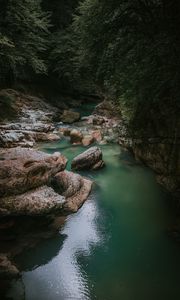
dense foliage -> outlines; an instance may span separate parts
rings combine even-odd
[[[74,60],[76,56],[77,43],[75,42],[74,33],[71,26],[73,19],[73,13],[74,13],[79,1],[77,0],[51,0],[53,1],[46,0],[42,0],[42,6],[45,11],[51,12],[51,25],[50,32],[51,30],[50,42],[50,46],[48,50],[48,69],[51,76],[53,75],[58,78],[60,83],[62,87],[70,88],[76,80],[75,69],[76,69]]]
[[[74,26],[79,35],[81,50],[81,54],[80,61],[83,66],[85,65],[90,74],[93,74],[97,84],[105,93],[120,99],[121,103],[125,102],[130,104],[131,106],[138,102],[145,101],[158,101],[165,97],[176,101],[180,96],[180,23],[180,2],[175,0],[123,0],[119,1],[115,0],[86,0],[81,2],[79,9],[79,13],[75,18]]]
[[[175,101],[180,98],[180,36],[179,32],[180,24],[180,3],[176,0],[87,0],[80,1],[75,0],[0,0],[0,81],[12,82],[17,79],[34,78],[34,73],[46,73],[51,77],[58,79],[62,86],[79,88],[84,83],[95,84],[98,92],[119,100],[123,104],[133,106],[144,101],[151,103],[163,99],[171,99]]]
[[[49,24],[48,15],[41,10],[40,1],[38,0],[0,0],[0,60],[1,80],[12,81],[16,80],[18,78],[25,78],[34,72],[35,73],[46,73],[46,66],[42,54],[47,48],[49,31],[48,30]]]

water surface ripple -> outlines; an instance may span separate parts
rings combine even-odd
[[[15,300],[67,300],[71,299],[88,300],[163,300],[180,300],[180,288],[179,284],[180,272],[180,247],[167,234],[167,228],[171,225],[173,214],[168,204],[167,196],[159,187],[151,171],[134,161],[132,157],[116,145],[102,146],[106,168],[96,172],[86,172],[85,175],[95,180],[96,184],[91,195],[79,212],[68,217],[64,226],[58,237],[54,237],[47,241],[40,243],[33,249],[25,251],[16,261],[23,271],[22,279],[13,283],[9,295]],[[50,153],[60,150],[71,160],[74,156],[81,152],[84,148],[71,146],[65,141],[60,143],[48,144],[43,144],[43,150]]]

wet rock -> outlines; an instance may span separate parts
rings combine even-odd
[[[54,133],[51,133],[47,134],[47,141],[51,141],[49,142],[53,141],[57,141],[60,140],[60,136]]]
[[[54,133],[36,133],[35,138],[35,139],[37,142],[40,141],[46,141],[48,142],[57,141],[61,139],[60,136]]]
[[[88,146],[92,144],[92,142],[93,144],[95,140],[93,136],[89,135],[87,135],[83,137],[82,142],[83,146]]]
[[[54,191],[51,187],[46,186],[42,186],[34,190],[31,190],[23,194],[19,195],[15,195],[7,197],[4,197],[0,199],[0,216],[47,216],[47,215],[59,213],[62,209],[65,199]]]
[[[102,139],[102,135],[101,130],[93,130],[95,131],[91,131],[93,132],[91,133],[95,141],[96,140],[98,142],[100,142]]]
[[[61,118],[61,120],[63,123],[67,123],[71,124],[75,122],[80,120],[80,113],[68,110],[64,110],[63,114]]]
[[[92,181],[72,172],[66,171],[65,171],[58,173],[54,178],[54,183],[56,187],[62,195],[66,198],[65,202],[63,206],[64,210],[69,213],[72,212],[76,212],[82,205],[87,199],[90,193],[92,186]]]
[[[13,278],[15,278],[21,275],[20,274],[20,273],[16,266],[12,264],[12,263],[5,254],[0,254],[0,278],[10,278],[8,279]]]
[[[68,127],[60,127],[58,130],[59,132],[65,136],[70,136],[70,133],[72,129]]]
[[[67,160],[64,156],[57,152],[52,155],[47,154],[40,151],[35,151],[35,150],[17,147],[17,148],[8,149],[0,152],[0,197],[6,195],[10,195],[19,194],[24,192],[30,189],[35,188],[48,183],[51,177],[60,171],[64,170],[66,166]]]
[[[70,133],[70,142],[73,144],[81,144],[83,137],[82,133],[78,130],[77,129],[73,129]]]
[[[102,158],[102,152],[100,148],[96,147],[92,147],[90,148],[81,154],[74,158],[71,164],[72,171],[73,170],[77,170],[90,169],[95,170],[103,167],[105,164]]]

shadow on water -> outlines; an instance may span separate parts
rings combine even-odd
[[[100,216],[98,206],[94,198],[94,194],[92,194],[90,198],[77,214],[69,216],[59,236],[51,240],[43,242],[37,247],[30,250],[26,251],[18,257],[16,261],[23,271],[22,275],[22,279],[12,282],[11,289],[9,292],[8,296],[15,300],[22,300],[26,299],[31,300],[53,300],[78,299],[89,300],[91,299],[90,294],[91,287],[89,278],[84,268],[84,263],[87,263],[87,258],[93,256],[94,251],[98,245],[102,245],[104,243],[103,232],[101,232],[101,225],[98,229],[97,221]]]
[[[16,259],[23,272],[20,281],[13,282],[8,296],[15,300],[137,300],[180,300],[179,280],[180,276],[180,247],[166,235],[166,229],[172,223],[174,216],[166,201],[167,197],[156,182],[154,175],[150,170],[135,162],[132,156],[120,149],[119,145],[107,145],[102,147],[106,167],[96,172],[84,172],[83,174],[93,179],[97,184],[88,200],[76,214],[68,216],[59,236],[41,243],[35,248],[24,252]],[[43,146],[47,152],[61,151],[69,159],[68,168],[74,156],[82,152],[83,148],[79,146],[73,147],[63,140],[62,142]]]
[[[64,242],[67,237],[66,234],[60,234],[50,239],[42,241],[41,243],[31,249],[29,249],[22,254],[24,255],[21,254],[17,256],[15,261],[20,271],[25,272],[34,270],[38,267],[48,264],[55,256],[57,256],[62,247]]]

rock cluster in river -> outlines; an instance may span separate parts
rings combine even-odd
[[[73,212],[77,210],[87,198],[91,190],[92,182],[79,175],[64,170],[68,160],[61,154],[57,152],[52,155],[30,149],[17,147],[6,150],[1,150],[0,155],[0,217],[9,216],[19,216],[23,215],[28,216],[46,216],[50,214],[66,211],[67,212]],[[87,168],[96,166],[101,163],[102,165],[102,152],[97,148],[92,148],[82,155],[85,159],[80,161],[78,157],[74,159],[79,165],[83,160],[83,168]],[[51,182],[55,182],[58,187],[58,193],[50,186]]]
[[[154,129],[147,133],[139,126],[138,130],[130,131],[126,121],[119,117],[118,108],[112,103],[106,100],[97,105],[92,115],[80,119],[80,114],[69,109],[68,105],[60,102],[56,108],[49,104],[43,99],[22,94],[13,90],[4,90],[0,94],[14,99],[12,110],[15,114],[15,118],[9,121],[1,119],[0,130],[0,172],[0,224],[1,238],[10,238],[6,233],[17,225],[17,218],[31,218],[36,222],[40,219],[40,224],[45,223],[45,229],[49,221],[55,216],[61,216],[76,212],[88,197],[92,187],[92,181],[77,174],[65,170],[67,159],[59,153],[49,155],[42,152],[28,149],[34,147],[37,142],[50,142],[60,140],[63,136],[68,138],[73,145],[89,146],[93,144],[105,144],[111,142],[119,143],[134,152],[136,158],[142,160],[156,172],[158,180],[170,191],[179,195],[180,174],[179,137],[179,121],[172,118],[173,114],[162,123],[167,124],[166,129],[162,128],[160,114],[157,117],[155,109],[148,113],[153,113],[149,127]],[[103,167],[104,163],[101,150],[96,146],[90,148],[73,159],[71,164],[72,170],[95,170]],[[19,272],[10,260],[11,252],[7,255],[0,253],[0,276],[18,276]],[[27,243],[22,240],[22,249]],[[54,125],[54,120],[61,122]],[[78,106],[80,102],[77,102],[74,106]],[[47,230],[44,234],[48,236]]]
[[[0,150],[0,231],[5,231],[14,226],[16,226],[17,219],[21,217],[30,217],[38,221],[40,217],[42,222],[42,218],[48,223],[53,220],[56,216],[63,216],[77,211],[88,197],[91,191],[92,185],[92,181],[72,172],[65,171],[67,160],[61,153],[56,152],[52,155],[31,149],[16,147],[17,148],[3,149]],[[19,272],[15,266],[11,262],[6,255],[0,253],[0,276],[18,276]]]
[[[4,95],[10,99],[13,98],[13,108],[16,113],[13,119],[9,120],[1,120],[0,130],[0,147],[8,148],[13,147],[19,146],[26,147],[33,147],[37,142],[46,141],[55,141],[60,139],[59,135],[55,134],[54,131],[53,119],[59,114],[59,110],[46,102],[45,100],[37,97],[26,95],[11,89],[7,90],[1,90],[1,96]],[[3,115],[1,113],[1,119],[2,119]]]
[[[74,145],[79,145],[88,146],[93,144],[94,143],[103,144],[112,143],[110,142],[116,143],[118,142],[119,136],[119,126],[120,122],[116,117],[111,119],[108,118],[103,116],[93,115],[91,115],[87,117],[84,117],[77,123],[72,127],[72,126],[65,127],[61,124],[58,130],[59,131],[61,135],[68,136],[70,137],[70,142]]]

